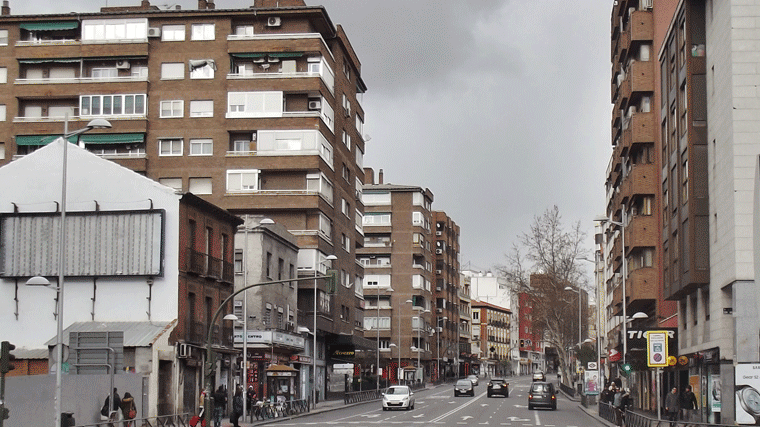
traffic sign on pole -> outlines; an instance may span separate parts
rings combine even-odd
[[[647,367],[664,367],[668,366],[668,348],[667,343],[668,331],[649,331],[646,333],[647,341]]]

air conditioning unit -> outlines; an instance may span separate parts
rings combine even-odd
[[[436,249],[435,253],[438,254],[442,254],[443,252],[443,250],[441,249]]]
[[[117,61],[116,62],[116,68],[119,69],[128,69],[130,68],[130,64],[129,61],[125,60],[119,60]]]
[[[320,110],[321,108],[321,101],[319,100],[312,100],[308,101],[308,109],[311,110]]]
[[[436,231],[436,236],[440,236],[442,235],[442,231]]]
[[[186,343],[180,343],[177,349],[177,357],[180,358],[187,358],[191,357],[191,346]]]
[[[267,26],[270,27],[277,27],[281,26],[281,18],[279,17],[269,17],[267,20]]]
[[[442,270],[438,269],[436,270],[436,274],[442,274]]]
[[[148,28],[148,34],[147,32],[148,37],[154,38],[162,36],[161,35],[161,29],[157,27],[152,27]]]
[[[266,58],[262,57],[258,58],[256,58],[252,61],[255,63],[262,63],[266,61]]]
[[[443,309],[441,308],[437,308],[436,311],[438,313],[442,313]]]

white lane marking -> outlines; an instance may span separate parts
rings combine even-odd
[[[535,425],[540,426],[541,424],[538,414],[538,412],[534,412],[535,421]]]
[[[447,417],[472,404],[487,394],[484,392],[478,396],[473,398],[469,400],[465,403],[434,419],[430,420],[431,423],[435,423]]]

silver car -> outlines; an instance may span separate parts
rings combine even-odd
[[[415,404],[414,394],[408,386],[391,386],[383,393],[382,404],[383,411],[393,408],[405,409],[407,410],[414,409],[414,402]]]
[[[467,378],[468,379],[472,382],[473,386],[477,386],[479,385],[479,381],[477,376],[475,375],[468,375]]]

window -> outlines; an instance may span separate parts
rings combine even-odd
[[[6,121],[7,112],[6,105],[0,105],[0,121]]]
[[[185,41],[185,25],[163,25],[161,33],[162,41]]]
[[[139,116],[144,116],[146,113],[145,105],[146,99],[146,94],[132,94],[122,95],[119,94],[115,95],[84,95],[80,96],[80,116],[103,116],[116,115]]]
[[[368,317],[364,316],[364,328],[369,330],[386,329],[391,329],[391,317],[380,317],[379,319],[376,317]],[[387,346],[384,348],[388,348]]]
[[[254,29],[253,25],[239,25],[235,27],[235,35],[241,37],[252,37],[254,34]]]
[[[148,21],[144,18],[136,18],[132,19],[114,19],[82,20],[82,42],[94,41],[142,40],[147,38],[147,33]]]
[[[160,118],[183,117],[184,109],[184,100],[168,100],[166,101],[161,101],[160,106],[161,107],[160,114]]]
[[[262,91],[258,92],[232,92],[228,93],[228,117],[232,118],[241,117],[281,117],[283,110],[283,93],[279,91]]]
[[[165,80],[176,79],[184,79],[184,63],[161,63],[161,79]]]
[[[159,139],[159,156],[181,156],[183,153],[183,140],[178,138],[169,138],[165,139]]]
[[[364,221],[363,225],[377,225],[375,226],[384,225],[391,225],[391,214],[387,213],[365,212]]]
[[[130,76],[132,77],[139,78],[143,78],[147,79],[148,75],[148,67],[146,66],[139,66],[133,65],[130,69]]]
[[[252,192],[258,189],[258,180],[260,171],[255,169],[250,170],[231,170],[227,171],[227,191],[231,193],[238,192]]]
[[[190,117],[213,117],[213,100],[191,100],[190,103]]]
[[[342,239],[341,237],[343,249],[345,250],[345,251],[350,253],[350,239],[346,234],[342,234]]]
[[[91,72],[91,77],[94,79],[105,79],[114,78],[118,77],[118,69],[111,67],[113,68],[93,68]]]
[[[345,164],[346,163],[342,164],[342,175],[344,180],[348,182],[350,182],[350,171],[347,165]]]
[[[7,83],[7,67],[0,67],[0,83]]]
[[[242,274],[244,271],[244,262],[243,264],[244,259],[243,250],[237,250],[236,248],[234,255],[234,272],[237,274]]]
[[[215,40],[215,28],[214,24],[193,24],[191,27],[191,40]]]
[[[190,177],[189,180],[189,192],[199,195],[202,194],[212,194],[212,178],[194,178]]]
[[[8,31],[7,29],[3,29],[1,30],[0,31],[0,46],[7,46],[8,44]]]
[[[0,159],[5,159],[6,157],[5,151],[6,153],[6,151],[4,142],[0,142]]]
[[[350,150],[351,148],[351,138],[349,134],[345,131],[343,133],[342,139],[345,146]]]
[[[160,184],[167,186],[176,190],[177,191],[182,191],[182,179],[180,178],[160,178],[159,181]]]
[[[266,260],[265,271],[266,277],[271,279],[271,269],[272,257],[272,253],[268,252],[266,254]]]
[[[197,67],[191,67],[190,76],[191,79],[213,79],[216,66],[213,62],[207,62],[205,65]]]
[[[190,155],[198,155],[209,156],[213,154],[213,139],[190,139]]]
[[[277,280],[283,280],[284,278],[284,268],[285,262],[284,264],[284,259],[280,258],[278,258],[278,275]]]
[[[350,207],[350,205],[346,199],[341,199],[341,210],[343,214],[347,217],[349,217]]]

